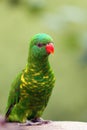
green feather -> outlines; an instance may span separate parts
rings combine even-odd
[[[17,77],[13,83],[11,87],[11,91],[10,91],[7,105],[6,114],[5,116],[7,121],[18,122],[26,122],[27,119],[30,120],[32,119],[41,117],[42,114],[44,110],[47,105],[49,99],[52,92],[53,86],[54,88],[55,79],[54,75],[49,63],[48,59],[49,55],[46,51],[46,45],[50,43],[53,43],[53,40],[49,35],[45,34],[36,34],[31,40],[30,44],[28,60],[27,64],[25,68]]]

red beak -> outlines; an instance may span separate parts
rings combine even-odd
[[[53,43],[50,43],[46,45],[46,50],[48,54],[53,53],[54,53],[54,47]]]

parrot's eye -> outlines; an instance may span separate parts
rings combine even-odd
[[[39,43],[36,45],[40,48],[44,46],[45,46],[45,44]]]

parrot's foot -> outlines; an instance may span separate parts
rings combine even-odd
[[[31,120],[32,122],[38,124],[36,125],[47,124],[51,122],[52,121],[48,120],[44,120],[41,118],[36,118]]]
[[[34,119],[33,119],[29,121],[27,119],[26,123],[21,123],[18,125],[23,126],[31,126],[38,125],[47,124],[51,122],[50,120],[44,120],[41,118],[36,118]]]

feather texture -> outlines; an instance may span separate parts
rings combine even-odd
[[[48,58],[49,54],[46,51],[46,45],[47,45],[53,42],[51,37],[49,35],[45,34],[39,34],[35,36],[34,36],[30,43],[30,49],[29,53],[28,62],[25,68],[17,77],[14,81],[11,87],[11,90],[9,94],[8,102],[5,116],[7,121],[26,122],[27,119],[30,120],[32,119],[41,117],[42,114],[44,110],[47,105],[49,99],[52,92],[53,86],[54,88],[55,79],[54,75],[49,63]],[[41,44],[43,45],[40,45]]]

